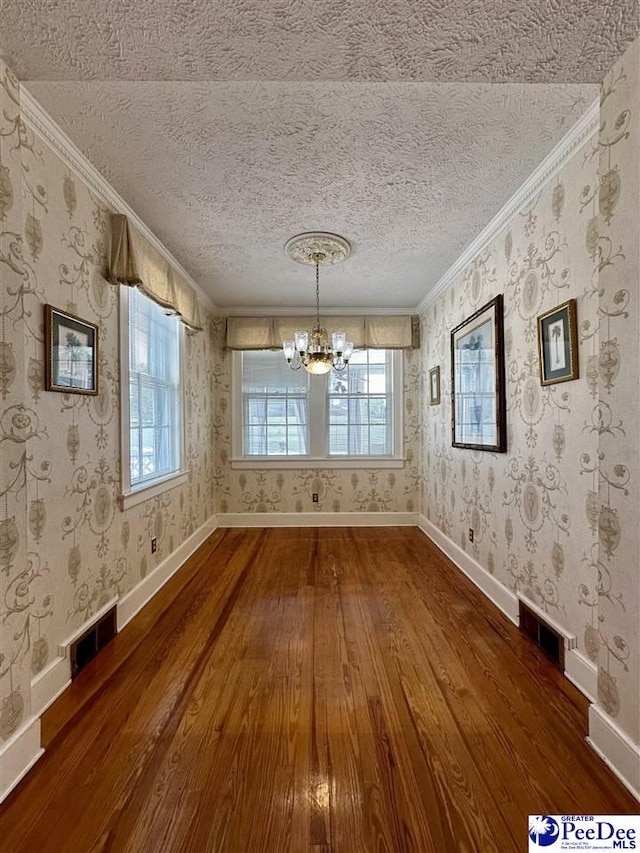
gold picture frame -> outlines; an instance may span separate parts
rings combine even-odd
[[[75,316],[46,303],[45,308],[45,390],[50,391],[91,395],[98,395],[98,326],[83,320]]]
[[[429,388],[429,405],[437,405],[441,403],[440,388],[440,366],[438,365],[429,370],[428,374]]]
[[[540,380],[542,386],[573,380],[579,378],[579,370],[577,328],[577,302],[575,297],[537,317],[540,372]]]

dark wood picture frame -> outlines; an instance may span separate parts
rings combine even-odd
[[[45,390],[58,392],[91,395],[98,395],[98,326],[46,303],[45,308]]]
[[[577,337],[577,302],[574,298],[537,317],[540,370],[540,380],[542,386],[573,380],[579,378],[578,342]]]
[[[440,382],[440,366],[438,365],[429,370],[428,374],[429,390],[429,405],[437,405],[441,403]]]
[[[451,341],[452,447],[498,452],[507,452],[506,419],[504,340],[503,295],[499,294],[452,330]]]

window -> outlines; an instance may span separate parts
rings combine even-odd
[[[122,306],[121,314],[122,326],[121,355],[123,367],[122,394],[128,389],[128,397],[123,403],[122,447],[123,491],[126,495],[164,482],[182,471],[182,415],[181,374],[182,327],[177,317],[167,315],[163,309],[137,289],[124,286],[121,290]]]
[[[267,465],[290,467],[353,466],[354,462],[370,465],[372,459],[389,465],[399,461],[402,454],[402,352],[369,349],[354,352],[346,371],[311,377],[304,369],[293,371],[288,367],[280,351],[250,351],[234,353],[234,462],[239,467],[255,466],[258,461]]]
[[[329,415],[329,455],[370,456],[387,456],[392,454],[393,421],[392,416],[392,352],[383,350],[355,351],[343,375],[334,371],[330,374],[328,407]]]
[[[308,375],[305,370],[291,372],[280,352],[251,351],[243,353],[242,364],[242,396],[243,454],[247,456],[273,456],[306,455],[308,451]]]

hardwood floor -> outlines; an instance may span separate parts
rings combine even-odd
[[[42,718],[46,755],[0,809],[0,848],[3,853],[83,853],[87,851],[216,851],[279,853],[385,851],[509,853],[526,849],[528,814],[636,813],[639,806],[585,743],[587,701],[519,631],[415,528],[217,530],[183,568],[80,676]]]

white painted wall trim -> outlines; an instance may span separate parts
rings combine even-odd
[[[599,704],[592,704],[589,710],[589,736],[586,740],[594,750],[628,789],[635,798],[640,802],[640,746],[629,738],[616,724],[610,716],[603,710]]]
[[[565,668],[564,673],[568,680],[572,682],[591,702],[596,702],[597,696],[597,669],[596,665],[582,654],[576,647],[568,651],[565,655]]]
[[[518,600],[516,596],[488,572],[475,560],[433,524],[424,515],[419,514],[417,525],[437,546],[515,625],[519,625],[519,613]]]
[[[335,512],[285,513],[272,512],[274,513],[230,513],[218,515],[218,524],[219,528],[242,527],[252,528],[287,527],[384,526],[416,526],[416,514],[408,512]]]
[[[31,681],[31,703],[33,714],[39,717],[64,691],[71,684],[71,668],[69,655],[55,657],[45,669],[36,675]]]
[[[488,243],[495,238],[514,216],[540,192],[542,188],[577,150],[596,134],[599,128],[599,98],[587,110],[486,226],[467,247],[455,262],[425,296],[412,313],[422,314],[449,286],[459,274]]]
[[[117,606],[117,628],[118,632],[151,600],[160,589],[176,572],[218,526],[217,518],[214,514],[194,533],[187,539],[149,574],[118,601]]]
[[[12,737],[0,746],[0,803],[4,800],[41,756],[44,752],[40,745],[40,721],[38,717],[32,716],[27,721]]]
[[[76,173],[100,198],[109,207],[115,212],[125,214],[136,228],[193,288],[204,305],[214,313],[221,313],[211,298],[190,275],[138,216],[52,118],[21,82],[20,87],[20,102],[21,116],[29,128],[44,138],[64,163]]]

